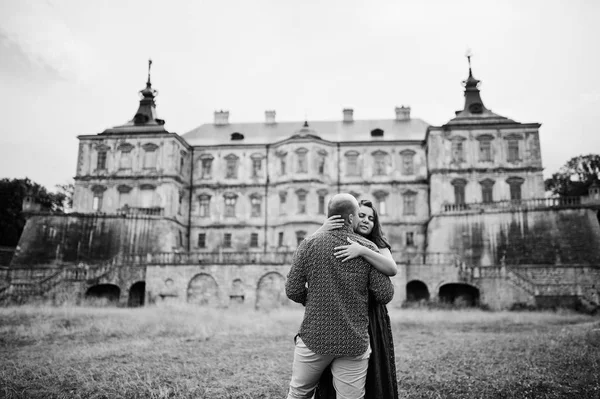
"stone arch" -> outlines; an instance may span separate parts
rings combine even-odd
[[[94,285],[88,288],[85,293],[85,301],[87,304],[102,305],[114,305],[118,304],[120,298],[121,290],[117,285],[111,284],[97,284],[99,285]]]
[[[217,304],[219,299],[218,290],[218,285],[215,279],[209,274],[201,273],[194,276],[189,282],[187,292],[187,302],[189,303],[201,305],[208,305]]]
[[[245,297],[245,292],[242,280],[239,278],[237,278],[232,281],[229,297],[230,299],[230,303],[236,304],[240,304],[244,303]]]
[[[463,283],[447,283],[441,285],[439,288],[438,297],[441,302],[450,304],[461,307],[471,307],[479,305],[480,295],[480,290],[476,287],[472,285]]]
[[[139,307],[144,306],[145,298],[145,293],[146,285],[145,281],[140,281],[133,283],[129,290],[128,307]]]
[[[406,302],[416,302],[424,300],[427,301],[430,299],[430,295],[429,290],[426,284],[419,280],[411,280],[406,285]]]
[[[285,293],[285,279],[279,272],[268,272],[260,278],[257,285],[256,300],[256,309],[270,309],[285,305],[289,302]]]

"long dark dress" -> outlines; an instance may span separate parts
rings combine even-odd
[[[371,350],[365,388],[366,388],[365,399],[398,399],[398,389],[393,340],[389,315],[386,306],[379,303],[370,295],[369,302],[369,331]],[[319,382],[314,398],[317,399],[336,399],[336,394],[333,384],[331,370],[329,366],[323,373]]]

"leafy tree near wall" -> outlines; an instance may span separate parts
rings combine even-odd
[[[46,188],[34,182],[27,178],[23,179],[12,179],[4,178],[0,180],[0,246],[8,246],[13,247],[17,245],[21,234],[25,224],[25,217],[22,211],[22,206],[23,200],[28,193],[34,196],[37,202],[41,204],[44,209],[54,212],[61,213],[65,211],[65,205],[69,202],[68,194],[64,192],[53,193],[48,191]]]
[[[595,181],[600,180],[600,155],[596,154],[590,154],[575,157],[571,159],[555,173],[550,178],[545,180],[545,187],[546,191],[550,191],[554,194],[561,196],[583,196],[587,195],[589,186]]]

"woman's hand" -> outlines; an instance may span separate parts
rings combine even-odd
[[[340,215],[334,215],[330,217],[329,217],[318,230],[318,232],[330,231],[333,230],[338,229],[344,226],[344,221]]]
[[[349,238],[347,238],[349,245],[340,246],[334,248],[334,255],[337,259],[342,258],[342,262],[356,258],[362,255],[365,247],[352,240]]]

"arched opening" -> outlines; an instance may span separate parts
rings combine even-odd
[[[413,280],[406,284],[406,301],[411,302],[428,301],[430,298],[430,294],[426,284],[421,281],[417,280]]]
[[[439,296],[440,302],[447,303],[460,307],[468,307],[477,306],[479,303],[480,293],[478,288],[467,284],[455,283],[449,283],[441,286],[439,290]]]
[[[245,295],[243,284],[241,279],[236,279],[234,280],[233,280],[231,289],[230,294],[230,303],[235,304],[242,304],[244,303]]]
[[[135,283],[131,286],[129,291],[128,306],[131,307],[140,307],[144,305],[146,284],[143,280]]]
[[[86,304],[91,305],[103,306],[108,305],[114,305],[118,304],[120,296],[120,289],[117,285],[111,284],[101,284],[90,287],[86,292],[85,295],[85,300]]]
[[[287,304],[289,301],[285,293],[285,280],[283,276],[276,272],[270,272],[261,277],[257,285],[256,308],[259,309],[272,309]]]
[[[217,304],[219,299],[218,296],[218,285],[213,277],[207,274],[199,274],[190,280],[187,291],[187,302],[189,303],[201,305],[210,305]]]

